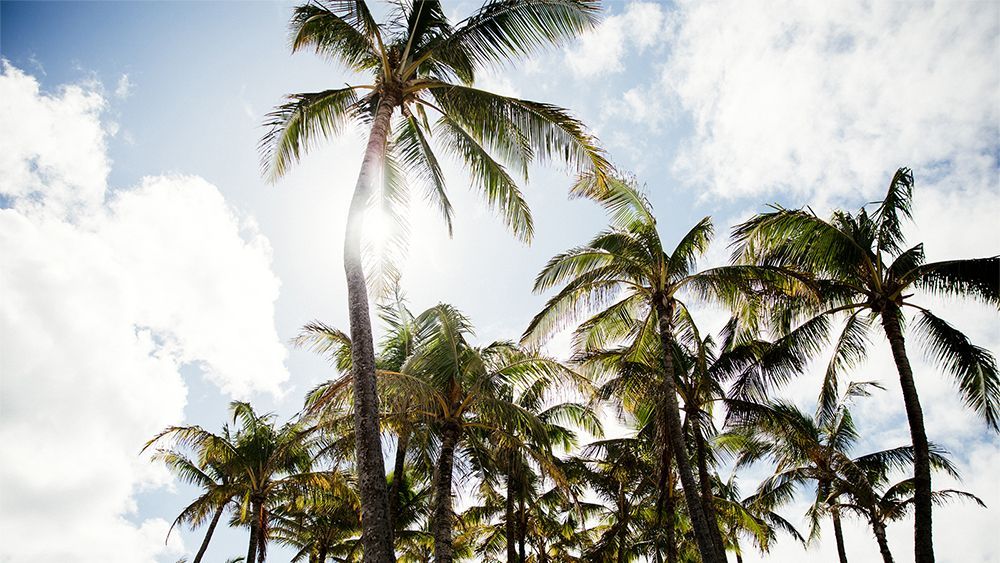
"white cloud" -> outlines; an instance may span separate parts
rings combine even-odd
[[[622,13],[607,17],[597,28],[584,34],[574,46],[566,49],[565,58],[575,75],[582,77],[593,78],[622,71],[624,67],[622,61],[630,48],[641,52],[665,40],[664,27],[667,18],[660,4],[652,2],[632,2],[627,5]]]
[[[728,196],[757,196],[780,189],[798,195],[871,197],[881,191],[891,171],[904,164],[916,168],[919,178],[942,173],[959,185],[969,178],[983,180],[996,189],[995,151],[1000,110],[995,97],[1000,88],[997,4],[941,2],[841,2],[821,4],[786,1],[764,5],[742,2],[681,2],[676,42],[662,77],[663,87],[673,88],[681,104],[692,113],[696,131],[676,160],[676,172],[688,182]]]
[[[0,465],[0,537],[0,560],[61,561],[150,561],[158,555],[180,554],[179,540],[163,545],[167,523],[160,518],[134,522],[136,490],[170,482],[163,469],[136,455],[142,444],[161,427],[182,422],[187,390],[178,369],[187,364],[199,365],[210,380],[235,397],[258,391],[276,392],[288,375],[283,363],[286,353],[274,329],[274,304],[280,284],[270,269],[270,247],[251,220],[238,218],[216,188],[199,178],[185,176],[145,177],[134,190],[107,191],[108,161],[100,117],[106,102],[93,89],[69,86],[52,95],[41,92],[35,79],[6,64],[0,80],[0,95],[6,100],[0,113],[0,190],[10,207],[0,210],[0,343],[1,450],[4,463]],[[38,530],[59,530],[41,538]]]
[[[128,74],[122,74],[117,83],[114,93],[115,97],[122,99],[128,98],[131,94],[133,86],[134,86],[130,80]]]

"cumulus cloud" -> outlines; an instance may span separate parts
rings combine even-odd
[[[42,93],[36,79],[5,63],[0,80],[0,95],[5,101],[0,112],[0,194],[5,207],[0,210],[0,334],[2,338],[0,393],[0,484],[1,559],[23,561],[150,561],[159,555],[179,554],[179,539],[163,544],[168,523],[158,518],[135,522],[135,492],[170,482],[163,470],[136,456],[143,442],[162,427],[182,422],[187,390],[179,371],[184,365],[196,365],[225,392],[242,397],[255,390],[277,393],[286,377],[285,353],[274,328],[274,304],[280,284],[270,269],[270,247],[251,219],[238,217],[213,185],[191,176],[148,177],[133,189],[110,191],[106,181],[110,167],[101,120],[107,101],[91,87],[67,86],[54,93]],[[39,530],[57,530],[41,539]]]
[[[630,50],[641,52],[663,41],[666,18],[662,5],[652,2],[632,2],[627,5],[622,13],[607,17],[597,28],[583,35],[575,45],[567,49],[565,55],[566,60],[574,74],[579,77],[593,78],[619,72],[624,69],[623,60]]]
[[[821,4],[786,1],[763,6],[744,2],[680,2],[675,42],[661,79],[693,117],[695,131],[676,161],[676,173],[691,184],[728,196],[758,196],[776,191],[823,198],[842,196],[869,197],[880,192],[893,168],[909,164],[921,177],[941,177],[958,186],[979,180],[996,189],[995,157],[1000,109],[995,100],[1000,84],[997,35],[1000,10],[996,4],[940,2],[841,2]]]

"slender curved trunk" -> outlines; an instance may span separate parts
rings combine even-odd
[[[718,519],[714,507],[714,495],[707,463],[707,445],[700,429],[699,413],[693,413],[694,434],[696,447],[696,457],[698,468],[700,489],[703,506],[709,525],[709,530],[717,552],[720,556],[725,557],[726,550],[719,527]]]
[[[205,536],[201,545],[193,560],[193,563],[200,563],[206,552],[212,536],[224,510],[224,506],[217,509],[210,523]]]
[[[361,247],[364,218],[385,151],[392,114],[399,100],[399,93],[386,92],[376,112],[349,210],[344,248],[344,266],[348,291],[353,373],[354,408],[359,489],[361,505],[363,561],[367,563],[386,563],[395,561],[384,463],[381,446],[379,423],[379,404],[376,385],[374,350],[367,289],[363,266]]]
[[[658,467],[658,491],[655,524],[656,529],[664,528],[666,544],[666,563],[677,563],[678,555],[676,547],[676,533],[675,529],[676,517],[676,506],[673,498],[672,453],[671,443],[666,428],[665,415],[657,414],[657,429],[658,441],[661,446]],[[662,556],[658,545],[655,550],[656,563],[662,563]]]
[[[895,304],[890,304],[882,310],[880,317],[893,355],[899,376],[914,452],[914,524],[915,563],[934,563],[934,557],[932,531],[932,511],[931,478],[928,441],[925,429],[922,411],[910,364],[906,352],[904,339],[901,328],[901,312]]]
[[[662,295],[656,295],[652,301],[657,313],[661,343],[663,350],[663,360],[665,368],[661,406],[666,416],[667,430],[673,445],[674,456],[677,464],[696,541],[703,563],[725,563],[724,555],[718,554],[709,528],[709,524],[703,509],[697,484],[686,451],[674,378],[674,370],[672,354],[673,332],[672,320],[673,314],[672,302],[668,302],[668,298]]]
[[[257,534],[257,563],[265,563],[267,552],[268,533],[267,520],[264,504],[262,500],[258,505],[257,516],[256,520],[258,529]]]
[[[617,563],[626,563],[627,559],[626,554],[628,518],[628,510],[627,499],[624,483],[619,483],[618,506],[619,511],[617,537],[618,542],[617,551]]]
[[[517,560],[516,539],[515,492],[513,477],[509,474],[513,472],[512,469],[508,472],[505,503],[505,527],[506,543],[507,563],[515,563]]]
[[[527,518],[525,507],[525,500],[524,495],[519,495],[519,518],[518,543],[519,563],[526,563],[526,540]]]
[[[251,505],[251,513],[250,532],[248,550],[245,561],[248,563],[252,563],[256,561],[257,537],[256,512],[255,508]]]
[[[318,556],[318,563],[326,563],[327,558],[328,554],[328,547],[325,545],[323,545],[320,550]]]
[[[389,493],[390,509],[390,518],[394,530],[400,528],[399,521],[399,516],[401,496],[405,479],[405,462],[411,431],[407,429],[400,434],[397,441],[397,445],[393,469],[393,478],[391,488]]]
[[[874,518],[870,520],[879,548],[881,556],[882,554],[883,563],[894,563],[892,555],[887,542],[885,525]]]
[[[454,552],[452,544],[452,504],[451,500],[452,478],[454,462],[454,451],[460,435],[460,427],[456,421],[446,421],[442,430],[441,447],[438,464],[436,470],[434,488],[434,504],[432,508],[432,522],[434,542],[433,554],[435,563],[452,563],[454,556]]]
[[[846,563],[848,562],[847,558],[839,509],[834,506],[831,510],[837,549],[839,560],[840,563]]]

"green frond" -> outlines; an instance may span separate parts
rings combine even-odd
[[[364,32],[322,3],[306,3],[295,7],[290,24],[292,34],[291,43],[293,53],[308,48],[313,49],[316,53],[341,62],[350,69],[356,72],[361,72],[377,68],[380,63],[378,48]]]
[[[355,87],[348,87],[314,93],[293,94],[286,97],[286,103],[280,105],[267,115],[264,125],[268,130],[259,143],[263,171],[266,178],[272,182],[284,175],[290,165],[297,161],[321,137],[331,137],[339,134],[345,126],[360,115]]]
[[[833,353],[826,370],[817,404],[817,420],[828,421],[833,420],[839,403],[840,381],[843,376],[863,361],[866,357],[870,324],[866,316],[862,316],[860,311],[852,314],[846,322],[834,346]]]
[[[340,371],[346,373],[351,369],[351,340],[349,335],[320,321],[313,321],[303,326],[298,335],[292,339],[292,344],[296,347],[309,350],[324,356]]]
[[[399,128],[394,142],[400,162],[408,171],[425,185],[425,193],[427,200],[433,204],[441,213],[446,223],[449,235],[453,233],[453,208],[448,198],[445,183],[445,178],[437,158],[430,144],[416,119],[407,112]]]
[[[966,336],[946,322],[925,310],[921,311],[919,320],[914,327],[928,356],[942,368],[955,378],[961,394],[966,404],[986,421],[988,427],[1000,432],[1000,378],[995,357],[987,350],[972,344]]]
[[[448,149],[465,164],[470,173],[473,183],[483,194],[490,207],[501,215],[505,223],[515,236],[525,242],[530,242],[533,234],[533,222],[530,210],[520,190],[505,168],[491,157],[483,147],[455,121],[446,115],[437,122],[437,134]]]
[[[655,228],[656,223],[650,203],[633,178],[627,178],[616,175],[609,176],[602,183],[593,172],[586,172],[579,175],[570,190],[571,196],[589,198],[600,204],[608,213],[612,227],[617,230],[633,230],[637,224],[643,224]],[[656,252],[663,252],[660,247]]]
[[[874,223],[877,227],[877,240],[876,253],[887,252],[891,254],[896,254],[900,252],[900,246],[903,241],[902,220],[911,218],[911,208],[912,190],[914,183],[912,171],[907,168],[899,168],[894,175],[884,199],[873,215]]]
[[[671,254],[669,269],[673,275],[685,276],[693,272],[698,258],[706,251],[714,233],[711,217],[704,217],[684,235]]]
[[[1000,309],[1000,255],[986,258],[944,261],[925,264],[916,272],[914,286],[930,293],[945,296],[970,297],[980,300]]]
[[[602,185],[613,170],[597,142],[586,130],[582,122],[573,117],[565,110],[554,105],[508,97],[472,88],[444,83],[431,84],[427,86],[437,105],[450,118],[486,148],[503,156],[510,154],[519,146],[522,160],[528,162],[537,159],[544,162],[559,160],[578,172],[591,172]]]
[[[454,33],[439,50],[460,49],[479,65],[506,62],[512,58],[531,54],[541,47],[561,44],[576,37],[582,32],[595,26],[599,19],[601,11],[599,0],[488,0],[478,11],[458,25]]]

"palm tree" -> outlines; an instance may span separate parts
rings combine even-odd
[[[360,543],[360,506],[356,493],[348,487],[334,494],[324,491],[317,491],[296,502],[288,503],[274,512],[271,532],[275,541],[295,549],[291,562],[306,560],[310,563],[326,563],[331,555],[343,561],[357,561]]]
[[[582,429],[596,437],[603,436],[603,429],[597,414],[589,404],[567,401],[551,404],[558,390],[555,386],[565,381],[541,376],[517,390],[512,386],[506,390],[505,400],[525,411],[535,415],[541,425],[541,433],[526,432],[516,424],[505,425],[504,431],[517,441],[497,440],[491,430],[477,427],[469,428],[467,435],[467,448],[472,466],[482,482],[479,493],[488,499],[497,498],[502,509],[503,536],[506,544],[507,562],[526,562],[526,551],[533,515],[543,515],[534,510],[543,508],[539,498],[548,493],[551,503],[564,498],[576,501],[577,489],[569,483],[554,449],[568,452],[577,446],[577,434],[574,428]],[[588,384],[575,380],[584,393],[591,394]],[[555,485],[548,491],[542,490],[550,481]],[[504,493],[497,493],[502,478]],[[491,512],[488,502],[483,508],[484,513]]]
[[[643,517],[646,499],[653,491],[649,460],[641,440],[633,437],[602,440],[588,444],[581,454],[587,468],[586,474],[589,487],[605,502],[596,513],[600,523],[590,531],[595,536],[592,544],[585,554],[586,560],[625,563],[637,560],[642,554],[643,549],[639,540],[645,527]]]
[[[931,473],[930,451],[920,402],[904,340],[904,308],[915,311],[919,320],[912,325],[930,356],[946,371],[954,376],[965,403],[982,417],[993,430],[1000,428],[1000,379],[994,354],[971,343],[968,337],[915,300],[915,291],[935,296],[968,297],[1000,308],[1000,256],[926,263],[922,243],[906,248],[901,227],[910,216],[913,180],[911,170],[901,167],[893,176],[885,197],[870,214],[864,206],[855,214],[836,210],[827,221],[807,209],[774,208],[734,228],[735,258],[746,262],[784,267],[804,275],[814,275],[819,289],[814,300],[798,300],[784,310],[775,311],[782,321],[774,324],[787,329],[791,320],[813,319],[805,325],[828,327],[829,317],[842,312],[849,316],[836,342],[835,355],[826,374],[827,387],[833,384],[842,371],[860,362],[867,354],[868,335],[873,324],[879,321],[886,336],[897,368],[914,451],[915,515],[914,537],[917,563],[933,563]]]
[[[626,340],[631,343],[626,355],[647,362],[657,363],[661,376],[645,382],[651,387],[645,394],[657,398],[657,437],[662,453],[657,472],[666,475],[666,461],[672,450],[680,476],[700,553],[706,563],[723,562],[726,556],[716,548],[722,542],[717,527],[707,519],[687,454],[680,414],[674,357],[677,318],[686,315],[687,308],[679,295],[685,290],[739,304],[741,294],[759,291],[760,281],[769,281],[762,269],[749,266],[731,266],[697,272],[695,267],[696,260],[706,249],[714,232],[710,218],[704,218],[688,232],[671,252],[667,252],[660,238],[650,204],[631,181],[612,179],[601,189],[586,175],[575,187],[575,192],[595,199],[607,209],[612,220],[612,228],[599,234],[587,244],[553,257],[536,278],[534,289],[539,292],[565,284],[531,322],[525,333],[525,341],[536,342],[588,312],[599,311],[580,325],[575,336],[578,348],[599,349],[610,343]],[[648,358],[651,342],[658,340],[659,358]]]
[[[854,398],[870,396],[870,389],[880,387],[872,382],[850,383],[844,392],[831,402],[823,396],[832,390],[823,388],[816,413],[811,417],[788,402],[774,401],[762,405],[738,400],[730,400],[729,421],[734,428],[719,441],[727,450],[740,452],[737,466],[741,467],[762,459],[771,459],[776,467],[775,474],[764,481],[748,503],[755,510],[770,510],[791,499],[798,487],[811,483],[815,485],[815,496],[808,512],[810,519],[810,539],[818,538],[820,517],[828,514],[832,519],[839,560],[846,563],[847,559],[842,529],[841,498],[846,495],[870,503],[875,495],[873,487],[884,480],[891,471],[902,469],[913,460],[913,447],[906,446],[873,452],[856,458],[850,457],[850,451],[859,437],[849,407]],[[954,474],[954,470],[941,451],[931,447],[931,464]]]
[[[240,505],[233,522],[250,527],[250,536],[246,561],[264,563],[273,512],[289,502],[295,502],[321,491],[345,491],[344,477],[336,471],[318,471],[313,468],[314,456],[319,446],[313,429],[293,421],[276,428],[273,415],[258,415],[248,403],[235,401],[229,405],[234,424],[238,424],[234,433],[225,428],[222,436],[209,433],[197,426],[169,427],[150,441],[170,440],[174,448],[188,448],[202,453],[204,464],[212,464],[229,477],[213,495],[217,506],[224,500],[233,499]]]
[[[842,488],[844,499],[834,505],[837,510],[853,513],[867,520],[871,527],[883,559],[883,563],[893,563],[893,559],[886,536],[886,523],[899,520],[907,516],[914,504],[914,483],[911,477],[890,485],[890,474],[905,464],[912,464],[912,448],[903,448],[895,451],[891,450],[882,455],[866,456],[855,461],[855,465],[862,471],[865,477],[863,485]],[[952,489],[931,492],[934,504],[943,504],[953,500],[971,500],[983,507],[986,505],[976,496],[966,492]],[[959,473],[943,454],[931,460],[933,468],[942,470],[957,478]]]
[[[716,503],[719,514],[719,523],[730,548],[735,554],[737,563],[742,563],[743,552],[740,543],[740,536],[748,535],[762,553],[768,552],[779,531],[785,532],[804,544],[804,539],[792,524],[776,513],[754,502],[754,498],[741,498],[740,491],[734,475],[725,482],[719,481],[719,493],[716,498]]]
[[[476,71],[569,39],[595,24],[599,11],[597,0],[492,0],[453,28],[438,0],[401,1],[386,23],[377,23],[364,0],[320,0],[297,6],[291,21],[293,51],[311,49],[369,77],[354,86],[292,95],[268,117],[269,131],[261,141],[265,173],[274,181],[320,136],[335,135],[354,122],[371,128],[349,211],[344,251],[352,342],[357,447],[366,561],[391,561],[393,557],[388,498],[379,434],[374,352],[361,243],[365,212],[376,191],[376,176],[382,175],[382,201],[395,220],[401,220],[400,206],[405,200],[403,176],[419,177],[427,186],[427,195],[440,208],[450,229],[452,210],[446,194],[442,170],[431,144],[431,135],[471,170],[474,181],[518,237],[530,239],[533,223],[526,203],[503,161],[525,175],[528,163],[537,159],[559,158],[602,177],[610,167],[581,123],[556,106],[488,93],[472,87]],[[432,129],[429,116],[437,116]]]
[[[200,563],[206,552],[217,525],[227,506],[234,498],[229,486],[231,477],[224,468],[212,457],[212,446],[220,444],[232,444],[232,439],[228,427],[224,427],[221,435],[212,434],[197,427],[186,427],[184,432],[189,434],[202,433],[204,438],[199,441],[199,447],[194,453],[194,459],[188,455],[175,442],[172,446],[158,447],[154,452],[150,460],[164,462],[170,471],[183,482],[200,486],[204,492],[190,504],[184,508],[171,525],[168,536],[177,524],[187,523],[193,528],[200,525],[211,516],[205,536],[192,563]],[[144,447],[143,451],[160,442],[169,441],[176,434],[169,428],[149,441]]]
[[[482,446],[475,438],[475,430],[486,430],[492,434],[492,440],[525,453],[537,464],[552,470],[551,453],[535,446],[547,442],[546,425],[540,417],[510,400],[512,388],[529,387],[540,380],[557,382],[576,378],[575,374],[557,362],[522,349],[510,342],[496,342],[482,348],[473,347],[466,341],[472,330],[467,319],[453,307],[442,304],[427,310],[417,321],[431,320],[434,328],[417,346],[398,374],[386,374],[386,385],[393,387],[391,392],[409,396],[416,411],[424,417],[439,438],[438,457],[434,472],[431,515],[435,561],[446,563],[454,559],[452,540],[453,518],[451,495],[456,457],[470,458],[471,454],[460,449]]]

